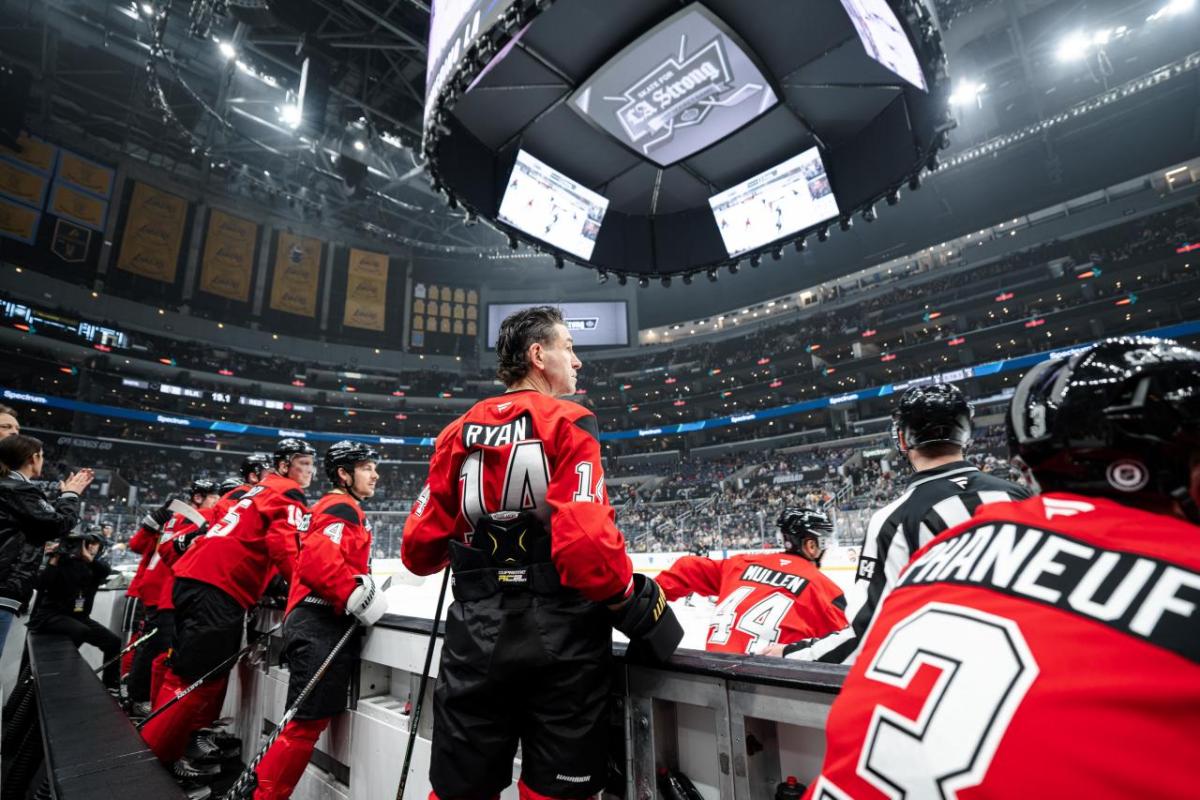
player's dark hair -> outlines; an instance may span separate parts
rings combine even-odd
[[[517,311],[505,318],[501,324],[497,341],[497,356],[498,360],[497,377],[507,386],[511,386],[525,377],[531,369],[528,353],[529,347],[534,343],[548,345],[553,338],[555,325],[564,323],[560,310],[551,306],[537,306]]]
[[[0,477],[8,476],[11,472],[19,470],[23,466],[36,454],[43,451],[43,443],[35,437],[20,434],[16,434],[0,440]]]
[[[7,414],[13,416],[15,419],[18,413],[12,408],[6,405],[0,404],[0,415]]]

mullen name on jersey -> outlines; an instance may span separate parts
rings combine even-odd
[[[798,595],[805,587],[808,581],[802,577],[774,570],[764,566],[752,564],[747,567],[740,576],[741,581],[753,582],[788,591],[794,595]]]
[[[1099,548],[1055,532],[1000,522],[975,527],[939,542],[912,562],[900,580],[899,587],[939,583],[979,586],[1051,606],[1086,617],[1200,663],[1200,638],[1194,635],[1200,619],[1200,574],[1141,554]]]
[[[500,447],[532,438],[532,421],[529,413],[523,413],[512,421],[498,425],[488,425],[476,423],[468,423],[463,426],[462,434],[464,447],[469,449],[475,446]]]

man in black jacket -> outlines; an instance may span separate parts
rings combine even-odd
[[[69,533],[78,520],[81,494],[93,480],[94,472],[86,468],[74,473],[61,483],[62,492],[52,505],[32,480],[41,476],[43,460],[42,442],[33,437],[17,434],[0,439],[0,650],[14,618],[23,608],[31,596],[38,575],[45,543]]]
[[[100,649],[106,662],[112,661],[104,671],[102,678],[106,686],[113,690],[118,689],[120,664],[115,659],[121,648],[120,637],[91,617],[95,593],[112,572],[111,565],[98,558],[103,545],[102,538],[96,533],[66,537],[50,558],[38,581],[38,595],[28,625],[30,632],[60,634],[70,637],[77,647],[87,643]]]

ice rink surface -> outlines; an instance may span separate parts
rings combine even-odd
[[[441,573],[425,577],[417,576],[406,570],[398,559],[379,559],[372,564],[372,571],[378,576],[393,576],[392,584],[388,591],[389,612],[406,616],[432,618],[437,605],[438,593],[442,579]],[[686,632],[681,647],[703,649],[707,637],[709,622],[715,603],[708,598],[693,596],[689,598],[674,601],[670,603]],[[846,554],[830,552],[822,571],[845,591],[853,581],[854,567]],[[672,554],[634,555],[635,570],[651,576],[666,568],[681,553]],[[443,620],[452,597],[448,597],[442,612]],[[613,632],[616,639],[623,640],[620,634]]]

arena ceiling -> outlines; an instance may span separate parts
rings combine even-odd
[[[380,236],[419,259],[462,260],[463,255],[506,253],[505,238],[452,209],[431,188],[419,157],[429,0],[290,0],[286,2],[151,0],[0,0],[0,59],[27,70],[33,79],[29,126],[113,160],[125,153],[172,173],[176,180],[245,195],[280,211]],[[935,0],[951,75],[955,82],[957,127],[943,161],[1049,120],[1115,86],[1150,75],[1197,50],[1200,15],[1193,0],[1092,0]],[[329,93],[322,114],[293,126],[285,111],[297,94],[306,58],[316,75],[328,77]],[[811,284],[811,276],[771,267],[737,276],[738,294],[750,299]],[[1030,165],[1041,172],[1070,171],[1072,153],[1050,135],[1041,135]],[[554,268],[543,258],[496,265],[506,281],[541,280]],[[866,258],[890,249],[879,224],[872,231],[856,225],[854,251]],[[1151,103],[1143,100],[1134,112],[1152,135],[1159,110],[1178,109],[1179,94]],[[1119,162],[1093,163],[1089,178],[1095,188],[1121,179]],[[821,277],[861,269],[863,260],[830,250],[838,263],[822,266]],[[724,276],[716,291],[694,286],[688,294],[727,304],[732,300]],[[1130,100],[1097,108],[1090,118],[1097,123],[1130,111]],[[1195,73],[1190,76],[1191,143],[1199,141]],[[357,160],[367,171],[347,186],[345,165]],[[893,215],[908,230],[914,229],[905,215],[906,197]],[[904,244],[921,245],[915,234]],[[758,0],[768,14],[772,2]]]

